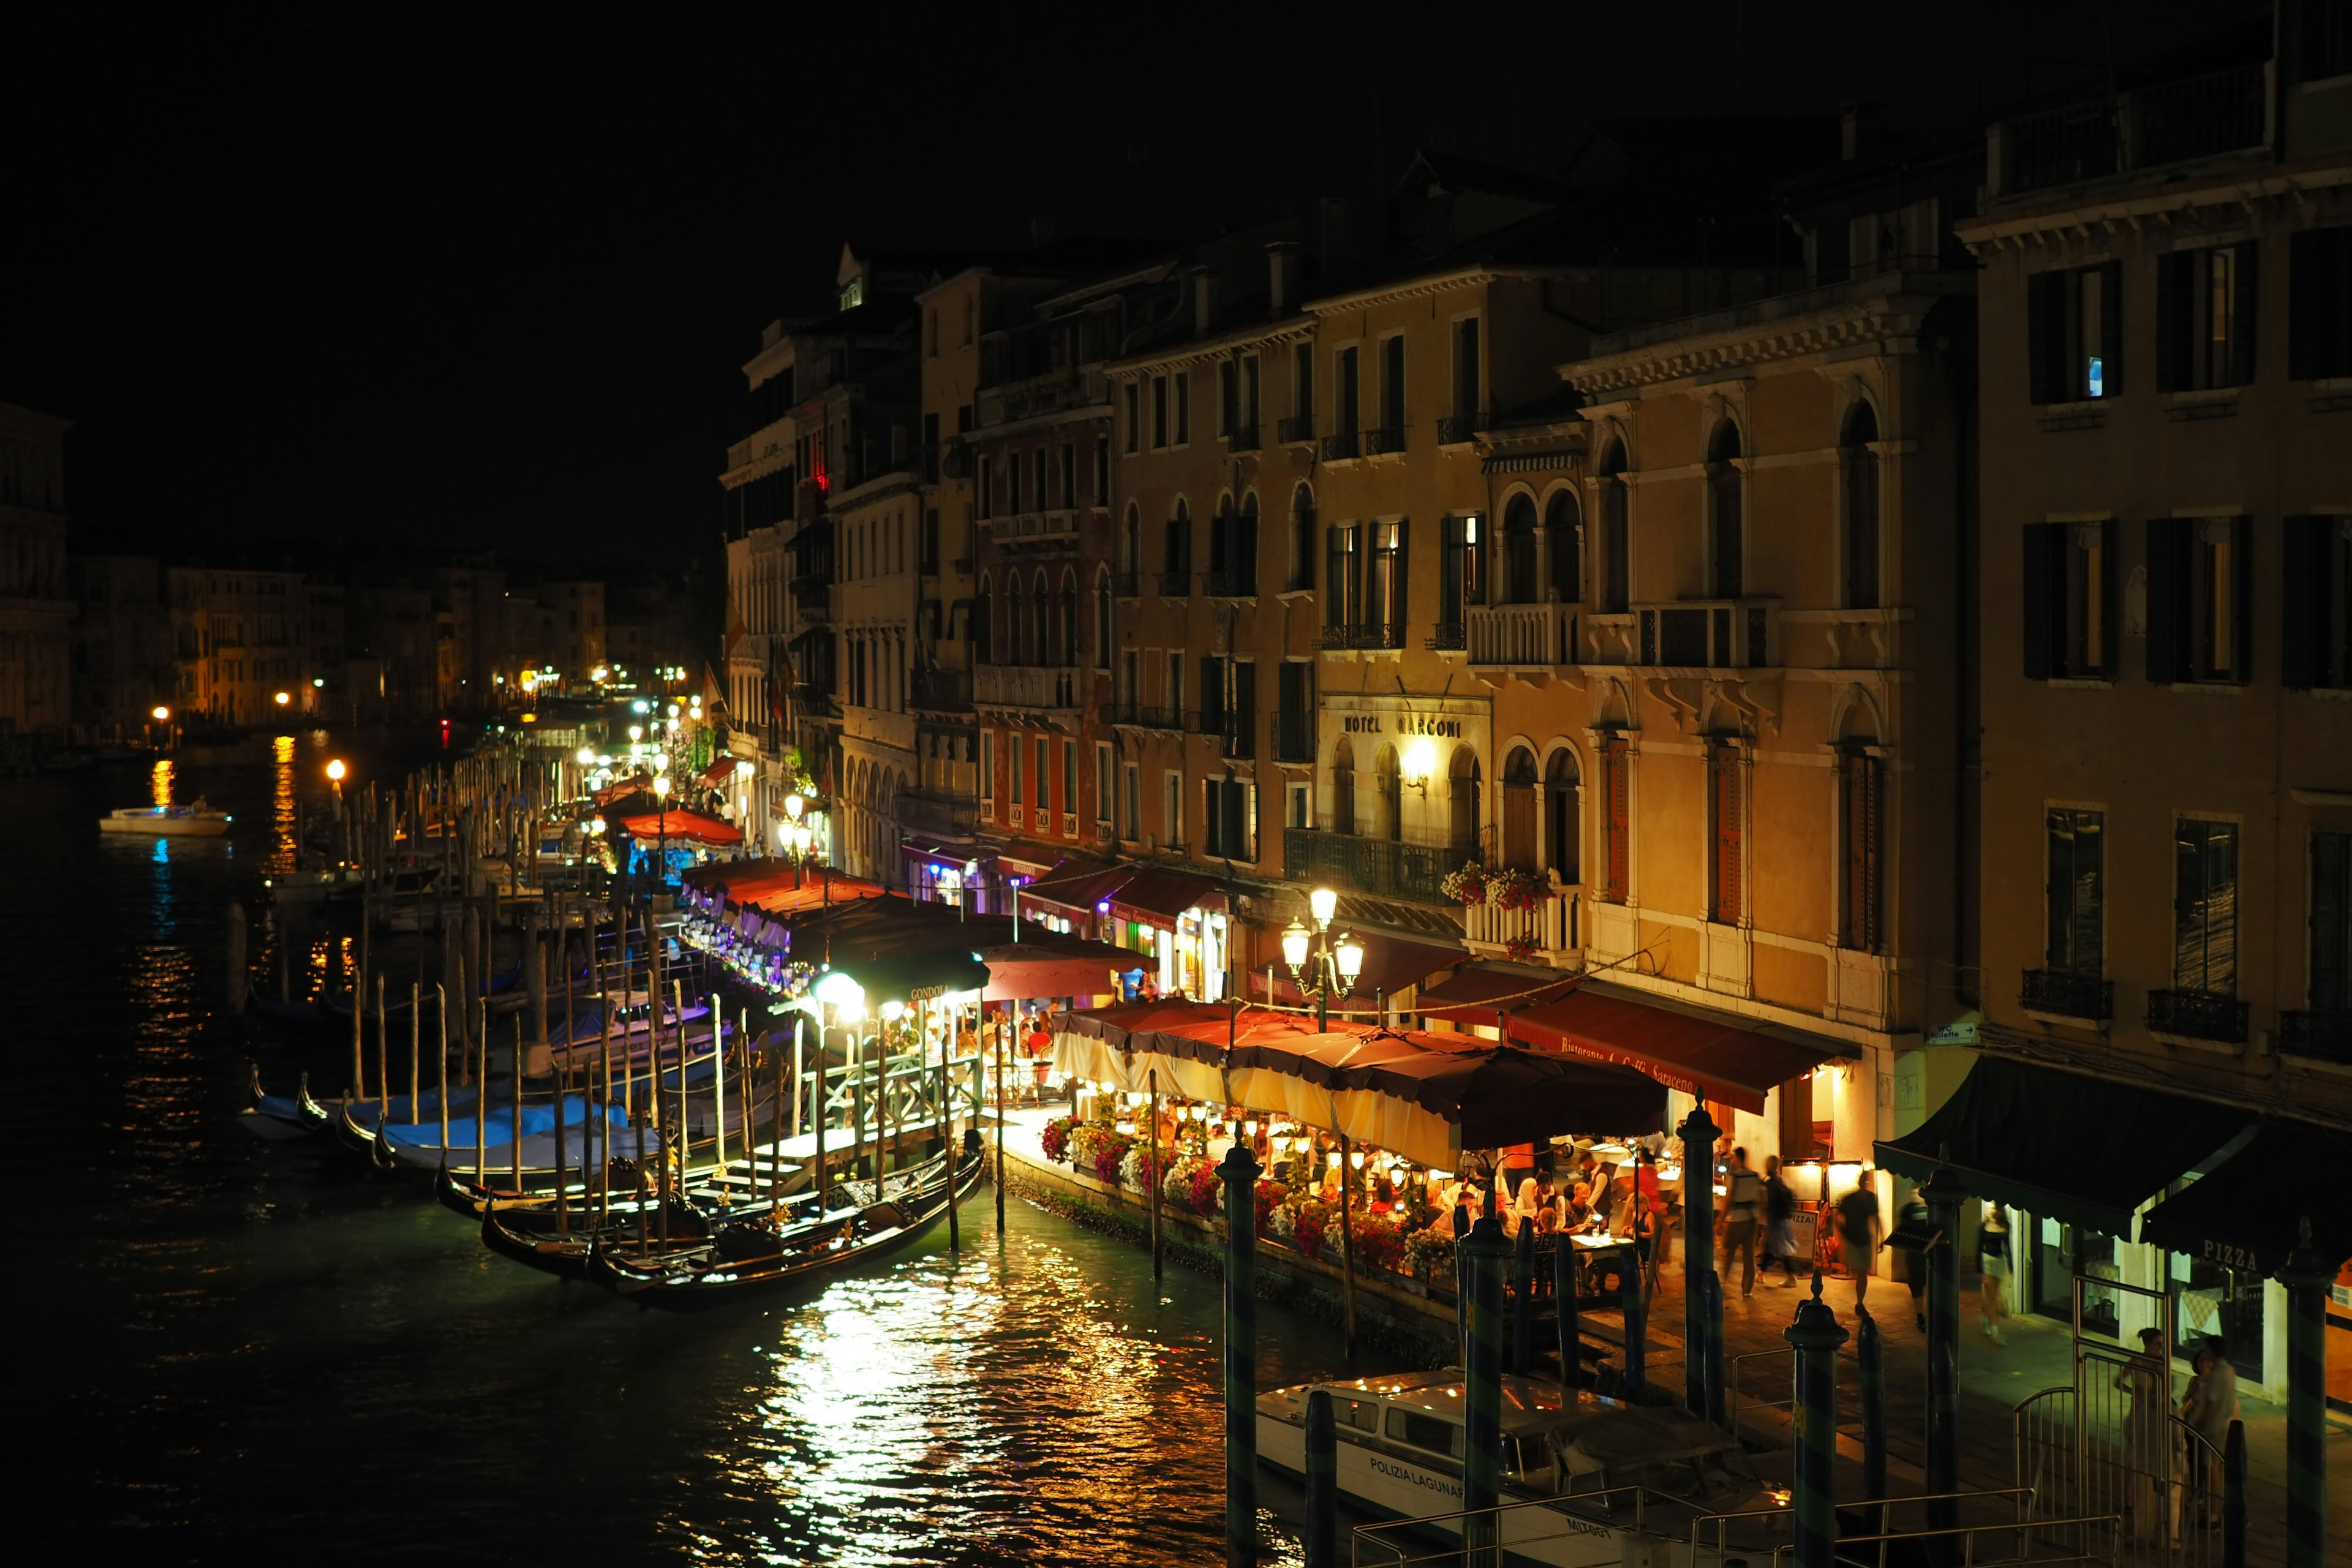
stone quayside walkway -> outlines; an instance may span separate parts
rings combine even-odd
[[[1960,1347],[1960,1482],[1966,1489],[1990,1489],[2016,1486],[2011,1411],[2032,1393],[2071,1384],[2071,1335],[2067,1326],[2038,1317],[2011,1317],[2002,1327],[2008,1343],[1997,1346],[1982,1333],[1975,1289],[1964,1280]],[[1759,1280],[1753,1295],[1743,1299],[1736,1275],[1725,1284],[1725,1357],[1742,1435],[1752,1442],[1786,1445],[1791,1362],[1783,1332],[1808,1290]],[[1881,1331],[1884,1351],[1890,1483],[1895,1492],[1925,1489],[1926,1341],[1904,1285],[1883,1278],[1871,1280],[1865,1300]],[[2247,1394],[2242,1396],[2248,1455],[2248,1554],[2253,1564],[2285,1560],[2285,1408]],[[1122,1194],[1114,1198],[1099,1184],[1045,1159],[1038,1132],[1056,1109],[1010,1110],[1004,1137],[1013,1184],[1131,1209],[1130,1220],[1147,1212]],[[1650,1304],[1644,1367],[1652,1389],[1684,1387],[1682,1253],[1678,1245]],[[2335,1420],[2327,1427],[2330,1560],[2352,1563],[2352,1430]],[[1851,1479],[1857,1490],[1862,1447],[1859,1384],[1850,1344],[1839,1358],[1840,1491]],[[1844,1328],[1855,1327],[1853,1281],[1832,1278],[1822,1293]],[[1622,1346],[1616,1314],[1586,1312],[1587,1343]],[[1423,1332],[1441,1346],[1451,1332],[1451,1301],[1429,1315]],[[1359,1300],[1360,1318],[1390,1306]],[[1556,1376],[1557,1355],[1546,1355],[1541,1370]],[[1539,1349],[1551,1343],[1549,1322],[1538,1336]],[[1743,1365],[1738,1357],[1776,1352]],[[993,1145],[992,1117],[983,1134]],[[1168,1226],[1163,1234],[1192,1239]]]

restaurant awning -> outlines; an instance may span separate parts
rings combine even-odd
[[[1080,999],[1118,993],[1112,974],[1128,973],[1151,962],[1145,955],[1108,944],[1030,927],[1024,931],[1019,942],[998,941],[976,949],[990,973],[982,1000],[1005,1001],[1066,996]]]
[[[1980,1055],[1945,1105],[1913,1132],[1874,1146],[1885,1167],[1923,1180],[1941,1165],[1950,1167],[1970,1194],[2129,1240],[2135,1210],[2171,1183],[2212,1159],[2252,1123],[2252,1113],[2121,1082],[2086,1077],[1993,1055]]]
[[[648,793],[652,776],[649,772],[638,771],[593,793],[593,799],[598,806],[606,806],[637,793]]]
[[[1555,1001],[1579,984],[1581,976],[1563,974],[1557,971],[1487,963],[1471,963],[1420,992],[1416,1008],[1425,1016],[1492,1026],[1497,1010],[1517,1008]]]
[[[697,782],[705,787],[717,788],[731,780],[738,767],[738,758],[723,752],[695,775]]]
[[[1433,973],[1469,963],[1470,956],[1465,951],[1380,934],[1357,934],[1355,938],[1365,949],[1363,966],[1349,999],[1344,1004],[1335,1001],[1333,1007],[1370,1013],[1381,996],[1392,997],[1407,986],[1421,984]],[[1277,960],[1272,968],[1274,988],[1271,1002],[1299,1006],[1305,1000],[1285,964]],[[1266,991],[1267,969],[1253,971],[1253,988],[1261,994]]]
[[[665,812],[622,816],[619,820],[623,830],[638,840],[666,840],[677,843],[698,843],[711,846],[733,846],[742,844],[742,834],[723,820],[697,812],[674,808]]]
[[[1486,1042],[1476,1037],[1349,1026],[1321,1034],[1297,1016],[1194,1003],[1160,1001],[1068,1016],[1055,1039],[1058,1069],[1124,1089],[1143,1089],[1150,1075],[1190,1097],[1286,1114],[1307,1125],[1350,1136],[1427,1165],[1450,1166],[1463,1148],[1496,1147],[1567,1133],[1633,1134],[1658,1130],[1664,1117],[1664,1092],[1654,1080],[1626,1069]]]
[[[1130,880],[1125,881],[1108,895],[1113,917],[1149,925],[1171,927],[1185,911],[1202,906],[1223,909],[1224,891],[1208,879],[1162,868],[1145,867]]]
[[[2299,1224],[2307,1215],[2312,1226],[2312,1246],[2330,1271],[2352,1257],[2352,1212],[2315,1189],[2352,1170],[2352,1139],[2308,1124],[2264,1119],[2246,1146],[2141,1217],[2141,1240],[2227,1268],[2265,1275],[2274,1273],[2298,1244]]]
[[[1635,1067],[1670,1088],[1761,1115],[1770,1089],[1801,1076],[1825,1060],[1859,1054],[1843,1043],[1767,1026],[1738,1026],[1588,982],[1568,996],[1511,1015],[1507,1026],[1512,1038],[1580,1056]]]
[[[1090,918],[1097,912],[1097,905],[1145,869],[1130,864],[1106,868],[1058,868],[1055,873],[1019,889],[1019,899],[1024,903],[1034,901],[1051,904],[1074,916]]]

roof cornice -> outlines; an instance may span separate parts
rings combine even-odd
[[[1897,276],[1884,280],[1889,287],[1858,292],[1841,285],[1819,305],[1783,315],[1748,320],[1707,317],[1694,318],[1685,331],[1561,365],[1558,373],[1593,403],[1635,395],[1643,388],[1865,344],[1896,342],[1915,337],[1933,307],[1964,289],[1901,287],[1905,282],[1926,282]]]
[[[2108,194],[2078,190],[2026,210],[2011,209],[1955,223],[1957,237],[1975,254],[2115,230],[2170,227],[2202,210],[2219,208],[2250,210],[2260,205],[2308,205],[2340,211],[2352,205],[2352,163],[2339,161],[2285,170],[2271,165],[2195,180],[2148,175]]]

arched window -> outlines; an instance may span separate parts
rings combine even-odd
[[[1454,751],[1450,770],[1450,837],[1453,849],[1458,853],[1475,854],[1478,852],[1482,814],[1482,771],[1474,748],[1465,744]]]
[[[1510,868],[1532,871],[1538,866],[1537,769],[1534,753],[1526,746],[1517,746],[1507,755],[1503,784],[1502,833],[1504,863]]]
[[[997,662],[1017,666],[1026,662],[1024,647],[1027,626],[1025,596],[1019,573],[1008,573],[1005,609],[1005,629]]]
[[[1058,625],[1058,661],[1064,668],[1075,668],[1078,665],[1080,646],[1075,570],[1066,568],[1062,582],[1057,617]]]
[[[967,621],[967,641],[974,651],[976,662],[998,663],[993,642],[991,612],[991,585],[989,577],[984,574],[979,581],[976,596]]]
[[[1258,573],[1259,509],[1257,495],[1253,491],[1244,495],[1234,533],[1228,549],[1229,567],[1234,580],[1236,592],[1242,596],[1254,596],[1258,591]]]
[[[1857,402],[1848,417],[1840,441],[1844,494],[1843,598],[1849,608],[1878,608],[1881,603],[1880,573],[1881,521],[1880,512],[1880,458],[1874,447],[1880,437],[1874,410],[1867,401]]]
[[[1160,590],[1162,595],[1173,597],[1189,595],[1191,589],[1190,576],[1192,568],[1191,521],[1187,503],[1180,498],[1175,503],[1164,535],[1162,574]]]
[[[1572,886],[1578,882],[1580,865],[1580,818],[1578,764],[1573,752],[1564,747],[1555,752],[1547,766],[1544,788],[1548,865],[1560,883]]]
[[[1375,811],[1371,837],[1396,842],[1402,838],[1402,788],[1400,759],[1393,744],[1383,744],[1376,754],[1374,766],[1376,788]]]
[[[1096,600],[1096,668],[1108,671],[1111,667],[1113,613],[1113,598],[1111,578],[1107,568],[1097,572]]]
[[[1332,768],[1332,801],[1331,831],[1352,836],[1355,832],[1354,783],[1355,772],[1351,743],[1341,738],[1335,746]]]
[[[1582,599],[1582,523],[1580,509],[1573,490],[1563,489],[1555,492],[1547,503],[1544,522],[1549,551],[1551,586],[1559,603],[1576,604]]]
[[[1612,441],[1604,451],[1599,469],[1599,494],[1602,531],[1601,568],[1603,584],[1601,607],[1603,613],[1623,613],[1630,605],[1630,542],[1628,487],[1623,478],[1627,462],[1622,441]]]
[[[1535,603],[1539,599],[1537,560],[1537,512],[1533,500],[1524,492],[1513,496],[1505,507],[1504,535],[1506,602],[1513,604]]]
[[[1053,662],[1055,657],[1054,634],[1055,605],[1045,573],[1041,567],[1034,577],[1030,630],[1028,636],[1029,656],[1021,662],[1040,666]]]
[[[1143,571],[1143,559],[1139,507],[1131,500],[1127,507],[1121,534],[1118,569],[1122,576],[1133,578]]]
[[[1707,475],[1711,533],[1712,595],[1718,598],[1739,598],[1743,592],[1744,536],[1742,523],[1742,489],[1744,476],[1735,464],[1741,455],[1739,431],[1727,418],[1717,429],[1708,452]]]
[[[1316,512],[1313,494],[1309,486],[1302,482],[1295,488],[1291,504],[1289,554],[1286,591],[1313,591],[1315,579],[1315,564],[1318,542],[1316,537]]]

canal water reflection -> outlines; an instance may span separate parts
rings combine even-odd
[[[1223,1507],[1217,1283],[1172,1267],[1157,1290],[1143,1255],[1015,1201],[1000,1233],[986,1188],[966,1207],[960,1257],[945,1242],[762,1308],[683,1319],[640,1311],[588,1288],[556,1285],[486,1254],[469,1224],[322,1148],[257,1143],[236,1126],[251,1060],[285,1088],[305,1068],[323,1093],[341,1085],[337,1043],[257,1045],[219,1010],[226,910],[290,862],[297,806],[321,808],[326,737],[308,733],[221,752],[0,784],[0,978],[41,1246],[20,1258],[18,1406],[39,1423],[26,1482],[47,1517],[170,1557],[327,1553],[533,1561],[579,1552],[604,1560],[874,1563],[1200,1563],[1217,1559]],[[184,803],[201,794],[236,818],[226,839],[101,839],[95,818],[166,785]],[[1337,1336],[1318,1321],[1261,1309],[1261,1382],[1294,1381],[1338,1367]],[[337,737],[361,780],[398,759],[389,742]],[[311,977],[333,978],[349,944],[323,937],[302,955]],[[271,933],[256,919],[251,962],[266,975]],[[1269,1484],[1267,1500],[1295,1516],[1295,1499]]]

